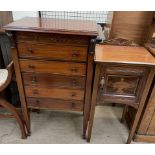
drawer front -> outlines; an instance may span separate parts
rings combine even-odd
[[[18,46],[19,57],[22,58],[32,58],[30,57],[37,58],[42,58],[58,60],[62,60],[77,61],[86,61],[87,59],[87,47],[79,47],[71,46],[53,45],[54,44],[49,45],[39,44],[23,43],[19,43]]]
[[[65,88],[78,89],[84,89],[85,87],[85,77],[67,76],[60,75],[42,74],[37,74],[23,73],[22,76],[24,84],[25,85],[29,85],[46,86],[61,88]]]
[[[22,42],[26,43],[25,42],[35,43],[52,44],[63,45],[67,45],[84,46],[88,46],[89,42],[89,38],[87,36],[71,35],[63,34],[65,35],[61,34],[57,34],[43,33],[27,32],[16,32],[16,38],[17,42]]]
[[[103,67],[105,66],[101,67],[103,68],[102,73],[110,74],[115,75],[130,75],[135,76],[133,75],[139,76],[143,76],[145,74],[146,70],[145,68],[137,67],[130,67],[118,65],[116,66],[107,66]]]
[[[66,89],[61,88],[61,89],[56,88],[44,87],[38,86],[40,87],[34,86],[25,86],[25,93],[27,97],[33,97],[48,98],[61,99],[68,100],[72,99],[70,100],[79,100],[83,101],[84,99],[84,91],[82,90]]]
[[[83,111],[83,107],[84,105],[83,101],[67,100],[59,100],[53,99],[47,98],[49,99],[33,98],[27,98],[26,101],[27,99],[27,103],[28,107],[32,108],[41,109],[45,109],[60,110],[64,110],[79,111]]]
[[[138,67],[134,67],[118,66],[105,66],[103,65],[101,69],[99,91],[99,100],[102,101],[102,100],[106,101],[117,102],[117,103],[124,102],[128,103],[138,102],[138,100],[144,87],[144,85],[146,81],[147,74],[146,69]]]
[[[86,74],[86,64],[82,63],[76,63],[66,62],[50,61],[33,60],[23,59],[21,59],[20,62],[21,71],[24,72],[28,72],[47,73],[60,74],[65,75],[74,75],[85,76]]]

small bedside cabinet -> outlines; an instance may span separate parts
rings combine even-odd
[[[152,82],[154,77],[155,71],[155,59],[145,48],[141,47],[114,46],[110,45],[97,45],[95,52],[95,62],[96,64],[94,81],[90,115],[88,130],[88,134],[87,141],[90,141],[91,134],[94,116],[96,101],[100,102],[109,103],[119,103],[134,107],[136,109],[136,113],[128,138],[127,143],[131,143],[133,137],[138,123],[149,91]],[[124,118],[124,114],[127,112],[125,107],[122,117],[122,121]]]
[[[85,133],[87,128],[87,124],[89,116],[90,106],[92,78],[93,76],[93,66],[94,50],[97,33],[97,25],[95,21],[85,21],[66,19],[38,18],[27,17],[20,20],[14,22],[4,27],[7,33],[11,40],[12,46],[12,51],[13,59],[15,66],[15,70],[19,92],[23,113],[24,118],[29,134],[30,132],[30,120],[28,108],[44,109],[59,110],[74,111],[83,112],[83,135],[85,138]]]

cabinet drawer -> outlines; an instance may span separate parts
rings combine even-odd
[[[39,85],[43,86],[42,85],[46,86],[62,88],[84,89],[85,87],[85,77],[67,76],[60,75],[44,74],[37,74],[23,73],[22,76],[24,84],[25,85]]]
[[[82,90],[70,89],[66,89],[60,88],[62,89],[48,87],[44,87],[38,86],[40,87],[34,86],[25,86],[25,93],[27,97],[32,97],[51,98],[60,99],[71,100],[69,99],[74,100],[82,100],[80,101],[84,100],[84,91]]]
[[[21,43],[17,45],[19,46],[18,47],[19,57],[24,58],[32,58],[30,57],[37,58],[42,58],[49,59],[60,60],[77,61],[86,61],[87,59],[87,47],[83,47],[69,46],[56,45],[50,44],[52,45],[38,44],[25,43]]]
[[[76,63],[66,62],[50,61],[33,60],[23,59],[21,59],[20,62],[21,71],[24,72],[28,72],[47,73],[61,74],[66,75],[76,75],[85,76],[86,74],[86,64],[82,63]]]
[[[24,42],[37,43],[50,44],[65,45],[69,45],[84,46],[88,46],[89,42],[89,38],[87,36],[71,35],[64,34],[63,36],[63,34],[45,33],[28,32],[16,32],[16,38],[17,42],[22,42],[26,43]]]
[[[67,100],[49,99],[51,98],[46,99],[36,98],[29,98],[25,99],[27,100],[28,107],[32,108],[41,109],[45,109],[60,110],[64,110],[79,111],[83,111],[83,101]]]
[[[145,74],[146,70],[145,68],[137,67],[129,67],[124,65],[123,67],[123,65],[111,66],[110,65],[108,66],[103,67],[105,66],[101,67],[103,68],[102,73],[106,72],[105,73],[107,74],[118,75],[132,75],[141,76]]]

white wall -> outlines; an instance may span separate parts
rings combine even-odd
[[[24,17],[37,17],[38,15],[38,11],[13,11],[12,14],[13,12],[13,17],[14,21],[20,19]]]

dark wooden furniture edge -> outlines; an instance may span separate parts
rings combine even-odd
[[[23,112],[24,117],[25,116],[24,118],[27,118],[24,120],[24,124],[25,123],[28,135],[30,135],[31,131],[30,130],[30,117],[28,111],[26,102],[24,92],[25,94],[22,81],[22,77],[21,76],[19,63],[17,59],[18,51],[17,53],[16,44],[14,41],[14,34],[12,32],[8,31],[6,32],[8,33],[6,33],[10,40],[11,46],[12,56],[14,64],[15,72],[15,74],[19,76],[16,76],[16,77],[17,83],[18,88],[21,93],[19,93],[19,95],[20,99],[23,104],[21,104],[22,107],[21,108]]]
[[[24,20],[29,19],[33,20],[37,19],[40,24],[40,27],[39,25],[35,27],[31,26],[30,27],[22,25],[16,26],[11,26],[10,24],[3,26],[3,29],[7,31],[18,31],[33,32],[49,33],[67,34],[74,35],[94,36],[97,36],[98,34],[97,29],[97,25],[96,27],[96,31],[92,30],[93,31],[79,30],[73,30],[61,29],[53,28],[41,27],[42,23],[41,24],[42,20],[42,19],[38,17],[26,17],[20,20],[26,19]],[[51,21],[46,21],[49,22]],[[94,20],[93,22],[95,22]],[[68,21],[69,23],[69,20]]]
[[[136,134],[134,138],[134,141],[137,142],[148,142],[146,143],[150,142],[148,143],[154,143],[155,141],[155,136],[149,135],[142,135]]]
[[[149,43],[147,43],[144,45],[146,49],[148,49],[149,52],[154,56],[155,56],[155,48],[152,48]]]
[[[71,31],[64,30],[54,29],[55,30],[49,29],[44,30],[46,29],[34,29],[36,28],[32,29],[34,28],[28,29],[30,28],[24,28],[10,27],[4,26],[3,28],[7,31],[16,31],[29,32],[33,32],[48,33],[53,33],[62,34],[77,35],[92,36],[97,36],[98,34],[98,33],[94,31],[95,32],[83,31],[78,32],[80,31],[73,31],[69,30]]]
[[[93,79],[94,67],[94,57],[95,51],[96,39],[94,38],[93,37],[90,41],[88,52],[91,54],[89,55],[88,56],[87,72],[86,87],[85,103],[84,108],[84,117],[85,115],[83,122],[83,136],[84,140],[86,138],[86,134],[88,126],[89,118],[90,106],[91,102],[92,86],[93,88],[92,83]]]

